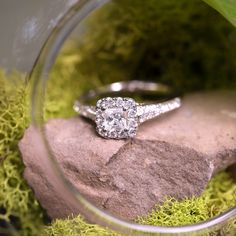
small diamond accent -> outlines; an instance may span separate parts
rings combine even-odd
[[[114,98],[106,97],[98,100],[96,107],[96,117],[95,121],[97,126],[97,131],[102,137],[116,139],[121,139],[133,137],[136,135],[138,124],[137,106],[135,101],[131,98],[127,98],[115,97]]]

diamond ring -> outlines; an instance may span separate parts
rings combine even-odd
[[[84,117],[92,119],[96,124],[96,129],[99,135],[105,138],[112,139],[122,139],[131,138],[136,135],[139,124],[156,117],[162,114],[176,109],[181,106],[181,100],[178,96],[167,101],[149,104],[135,102],[135,100],[129,97],[123,97],[113,96],[119,93],[138,93],[136,94],[145,93],[155,93],[159,95],[167,95],[172,92],[170,88],[164,84],[134,80],[127,82],[118,82],[105,86],[99,88],[95,90],[91,90],[87,93],[81,96],[74,104],[74,110]],[[111,96],[103,97],[97,101],[96,106],[85,104],[94,98],[102,96],[106,94],[113,95]]]

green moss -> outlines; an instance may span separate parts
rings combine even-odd
[[[18,148],[18,142],[22,136],[25,129],[29,124],[27,97],[28,92],[23,83],[24,76],[18,74],[14,74],[6,77],[4,73],[0,71],[0,210],[0,220],[3,220],[11,224],[23,235],[37,235],[39,226],[43,224],[43,216],[41,208],[35,199],[31,190],[22,176],[23,170],[24,169],[23,164],[20,158],[20,154]]]
[[[74,218],[69,218],[65,220],[58,220],[54,221],[52,225],[45,228],[45,236],[117,236],[119,235],[115,233],[108,229],[105,229],[97,225],[91,224],[86,223],[82,218],[81,216],[78,216]]]
[[[206,220],[223,212],[236,204],[236,184],[226,172],[222,172],[213,178],[206,189],[200,197],[194,197],[190,199],[186,199],[179,201],[171,198],[167,198],[163,202],[163,204],[159,204],[153,209],[151,213],[144,217],[137,218],[137,223],[143,224],[163,226],[176,226],[197,223]],[[86,223],[79,215],[77,217],[65,220],[57,220],[50,226],[45,229],[45,234],[48,236],[73,236],[77,235],[79,236],[86,235],[90,236],[94,235],[105,236],[111,236],[116,235],[112,231],[103,229],[99,226]],[[236,228],[236,224],[230,226]]]

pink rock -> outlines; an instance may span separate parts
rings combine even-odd
[[[148,122],[141,126],[135,139],[131,140],[106,140],[97,135],[93,124],[79,117],[68,119],[58,119],[50,120],[45,126],[45,131],[50,147],[66,178],[82,193],[98,207],[124,219],[132,220],[139,216],[147,214],[155,204],[163,200],[165,196],[171,196],[180,199],[187,197],[200,195],[206,186],[212,175],[236,162],[236,91],[218,91],[216,92],[200,93],[186,96],[183,101],[183,105],[180,109]],[[47,167],[42,145],[37,138],[37,131],[31,126],[26,132],[19,145],[26,168],[24,175],[29,184],[34,190],[37,198],[52,218],[63,218],[73,213],[80,213],[81,209],[73,199],[68,200],[68,195],[65,190],[61,191],[60,185]]]

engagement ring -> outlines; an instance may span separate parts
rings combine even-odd
[[[87,93],[81,96],[74,104],[74,110],[84,117],[92,119],[96,124],[96,129],[99,135],[105,138],[112,139],[122,139],[131,138],[136,135],[139,124],[156,117],[162,114],[176,109],[181,106],[181,98],[176,97],[167,101],[151,104],[139,103],[129,97],[113,96],[119,93],[135,93],[138,95],[150,93],[155,93],[158,95],[167,95],[172,93],[171,88],[163,84],[157,83],[133,80],[133,81],[113,83],[109,85],[101,87],[95,90],[91,90]],[[88,105],[87,103],[94,98],[103,96],[105,94],[109,94],[110,96],[101,98],[97,101],[96,106]]]

